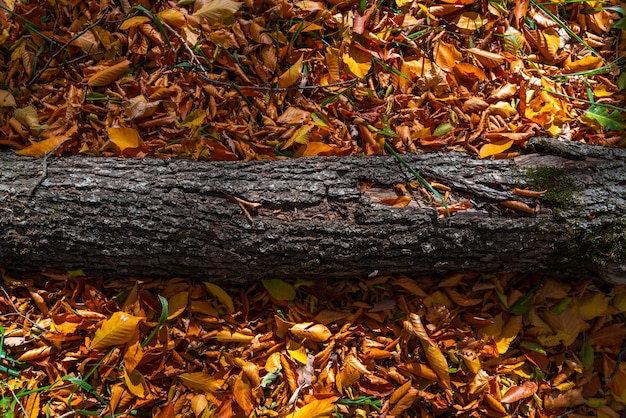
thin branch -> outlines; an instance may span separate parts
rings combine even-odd
[[[51,151],[43,157],[42,166],[42,175],[37,181],[31,188],[28,194],[29,197],[32,197],[36,190],[43,182],[47,178],[48,172],[47,159],[48,161],[49,156],[54,154],[65,142],[65,141],[58,145]]]

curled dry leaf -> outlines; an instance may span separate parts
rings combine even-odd
[[[512,188],[512,193],[516,195],[528,197],[539,197],[546,193],[547,191],[548,190],[539,191],[535,191],[527,189]]]
[[[500,204],[508,208],[516,210],[522,212],[530,214],[535,214],[535,211],[529,206],[525,203],[520,201],[512,200],[506,200],[508,201],[504,201],[500,202]]]

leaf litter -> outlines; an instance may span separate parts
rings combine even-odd
[[[544,135],[593,144],[624,146],[626,87],[624,31],[626,27],[624,5],[617,0],[588,2],[566,0],[559,2],[493,0],[433,1],[272,1],[195,0],[149,3],[80,0],[76,2],[0,2],[0,145],[34,157],[50,152],[107,156],[182,158],[205,160],[247,160],[326,155],[367,155],[384,153],[387,140],[400,152],[455,150],[486,158],[506,158],[519,153],[531,136]]]
[[[42,274],[14,277],[5,273],[0,299],[1,409],[3,416],[64,416],[68,414],[109,416],[200,417],[288,416],[293,417],[415,417],[454,416],[599,417],[620,418],[626,407],[625,337],[626,285],[598,285],[591,280],[572,283],[538,275],[461,273],[442,277],[379,276],[360,280],[284,281],[277,279],[247,286],[195,282],[179,279],[116,279],[105,281],[73,272],[50,271]]]

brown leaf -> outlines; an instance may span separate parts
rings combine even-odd
[[[501,399],[501,403],[511,403],[527,398],[531,396],[537,391],[538,387],[537,383],[532,381],[527,381],[519,385],[513,386],[507,390]]]

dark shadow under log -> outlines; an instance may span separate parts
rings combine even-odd
[[[326,157],[264,162],[213,163],[178,160],[68,157],[48,159],[47,178],[29,194],[41,174],[43,161],[0,153],[0,267],[15,272],[80,268],[90,274],[110,276],[180,276],[244,282],[264,278],[356,277],[379,272],[441,273],[470,270],[489,272],[514,271],[544,271],[574,275],[598,276],[616,282],[626,283],[626,150],[594,147],[534,138],[529,153],[510,160],[479,160],[461,153],[438,153],[404,156],[408,163],[425,177],[450,188],[452,202],[471,202],[471,208],[443,218],[432,205],[424,203],[427,197],[415,189],[413,201],[407,207],[391,207],[378,202],[383,198],[396,196],[392,185],[414,181],[403,167],[391,156],[338,158]],[[550,186],[542,198],[513,195],[513,188],[536,190],[543,183]],[[506,201],[520,201],[536,212],[531,214],[507,206]]]

